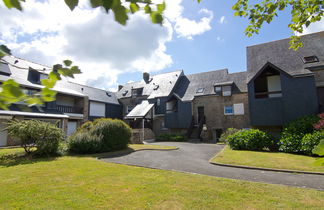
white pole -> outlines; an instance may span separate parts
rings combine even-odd
[[[143,143],[145,139],[144,137],[145,133],[145,129],[143,128],[145,128],[144,123],[144,118],[143,116],[142,123],[142,127],[143,139]]]

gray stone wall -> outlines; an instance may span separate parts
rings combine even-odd
[[[243,93],[239,94],[235,94],[231,96],[226,97],[222,96],[215,96],[215,95],[196,97],[193,101],[193,116],[197,125],[198,112],[197,114],[198,107],[204,107],[204,111],[206,118],[206,124],[204,133],[205,139],[214,139],[215,135],[214,133],[216,129],[221,129],[224,131],[228,128],[246,128],[250,127],[249,120],[249,116],[248,97],[247,93]],[[227,106],[235,104],[244,103],[244,115],[224,115],[224,106]]]

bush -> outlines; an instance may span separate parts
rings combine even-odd
[[[320,118],[318,122],[314,124],[314,129],[318,130],[321,131],[319,130],[324,130],[324,113],[322,113],[317,116]]]
[[[225,132],[221,134],[221,136],[219,140],[221,142],[227,142],[228,137],[231,135],[236,133],[240,131],[240,129],[232,128],[228,128]]]
[[[302,140],[305,135],[314,131],[314,129],[313,125],[319,121],[319,117],[317,116],[305,116],[307,117],[302,117],[291,122],[285,127],[282,133],[280,140],[279,146],[279,150],[283,152],[296,153],[302,153]]]
[[[96,119],[93,123],[88,122],[79,129],[74,135],[69,138],[68,145],[69,151],[75,153],[81,154],[88,153],[92,153],[114,151],[124,149],[130,141],[131,135],[131,128],[127,124],[120,120],[115,120],[107,118]]]
[[[165,141],[178,142],[182,142],[187,141],[186,135],[185,137],[183,134],[163,134],[159,135],[156,139],[158,141]]]
[[[102,148],[101,147],[102,136],[92,135],[90,133],[86,132],[77,132],[77,133],[70,137],[69,139],[69,143],[68,148],[69,146],[69,151],[74,153],[81,154],[89,154],[94,153],[101,152]]]
[[[102,151],[104,152],[109,151],[113,151],[123,149],[127,147],[128,143],[130,143],[131,135],[132,131],[130,127],[124,122],[120,120],[106,119],[99,119],[94,122],[94,127],[90,130],[90,134],[93,135],[98,136],[102,135]]]
[[[311,134],[306,134],[302,139],[301,146],[301,150],[304,154],[308,155],[312,155],[312,150],[319,144],[321,140],[324,140],[324,132],[322,131],[317,131]]]
[[[264,132],[257,129],[251,129],[247,130],[242,130],[231,135],[227,139],[231,148],[231,149],[238,150],[247,150],[260,151],[265,149],[269,149],[273,144],[273,142],[270,136]]]
[[[31,153],[42,156],[46,156],[50,155],[57,154],[60,142],[64,140],[64,135],[63,131],[59,128],[52,124],[40,121],[34,120],[26,120],[22,121],[14,120],[9,122],[7,128],[6,128],[8,132],[12,137],[17,138],[21,141],[21,146],[23,147],[27,154],[31,154]],[[33,148],[36,148],[36,150],[32,151]]]

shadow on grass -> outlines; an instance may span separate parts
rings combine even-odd
[[[42,162],[47,161],[45,162],[56,160],[58,156],[46,157],[33,157],[29,155],[21,154],[8,154],[6,155],[0,156],[0,166],[8,167],[20,165],[31,164]]]
[[[82,154],[84,155],[78,154],[69,154],[69,156],[76,157],[89,157],[101,159],[104,158],[108,158],[119,157],[124,156],[136,151],[137,150],[135,150],[131,148],[127,148],[122,150],[117,151],[101,153],[87,154]]]

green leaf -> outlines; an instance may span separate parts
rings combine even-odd
[[[41,91],[41,95],[42,99],[46,102],[55,101],[55,97],[57,93],[57,92],[48,88],[43,88]]]
[[[149,5],[148,3],[144,8],[144,10],[146,14],[150,14],[152,11],[150,6]]]
[[[0,45],[0,58],[5,56],[6,55],[11,55],[11,52],[9,48],[5,45]]]
[[[151,20],[153,23],[157,23],[162,24],[163,19],[162,15],[158,12],[152,12],[150,16],[151,16]]]
[[[48,88],[53,88],[55,85],[57,81],[58,80],[60,79],[57,74],[58,73],[56,73],[52,71],[49,75],[48,78],[49,79],[44,79],[41,81],[42,85],[43,85]]]
[[[127,11],[125,7],[120,4],[121,5],[114,6],[112,9],[114,13],[115,19],[117,22],[123,25],[126,25],[126,22],[128,19]]]
[[[71,66],[72,65],[72,61],[68,60],[64,60],[63,63],[67,66]]]
[[[22,9],[21,5],[19,0],[3,0],[4,3],[7,8],[12,9],[10,8],[15,8],[21,11]]]
[[[130,5],[131,14],[132,13],[134,13],[138,11],[139,10],[139,6],[135,3],[132,2]]]
[[[71,67],[71,70],[72,74],[80,74],[81,72],[81,71],[78,66],[75,66]]]
[[[102,2],[102,5],[105,9],[108,14],[109,11],[112,7],[114,0],[102,0],[103,4]]]
[[[318,154],[316,155],[324,156],[324,140],[320,140],[322,141],[314,148],[312,152],[314,153],[312,154]]]
[[[65,0],[66,5],[69,7],[72,12],[76,6],[77,6],[79,1],[77,0]]]
[[[157,11],[162,14],[163,12],[166,8],[166,5],[164,1],[162,4],[157,4]]]
[[[90,0],[90,5],[91,3],[92,8],[96,8],[97,7],[103,6],[103,1],[101,0]]]

